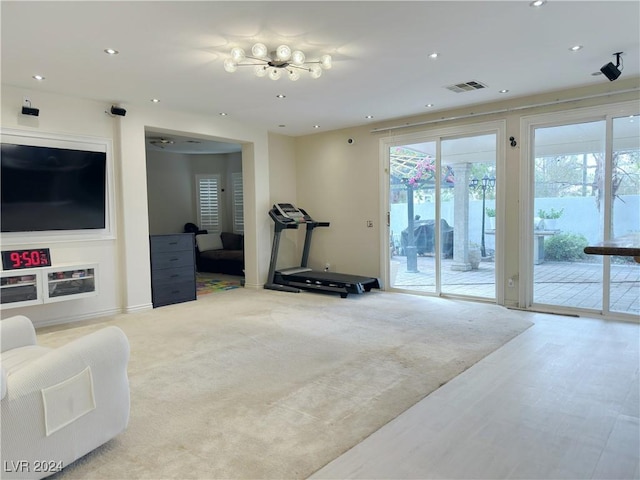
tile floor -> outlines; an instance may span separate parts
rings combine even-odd
[[[640,348],[640,324],[529,313],[522,313],[535,322],[534,326],[433,393],[356,446],[314,474],[313,479],[431,479],[640,479],[640,388],[639,384]]]

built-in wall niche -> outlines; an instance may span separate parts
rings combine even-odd
[[[28,269],[12,271],[4,271],[0,273],[0,309],[5,309],[72,300],[98,295],[97,264],[77,264],[35,269]]]
[[[1,237],[3,245],[11,245],[113,238],[114,213],[112,208],[113,202],[112,147],[111,140],[29,132],[3,129],[0,158],[2,199],[0,203],[1,227]]]

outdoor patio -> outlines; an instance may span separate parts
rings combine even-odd
[[[602,265],[598,262],[545,262],[534,266],[534,303],[600,310],[602,305]],[[485,298],[495,298],[495,264],[491,261],[482,261],[478,269],[464,272],[452,271],[450,267],[453,262],[451,259],[442,259],[442,292],[447,294],[475,296]],[[611,272],[610,311],[640,315],[640,264],[612,264]],[[431,256],[418,256],[418,273],[408,273],[406,267],[406,257],[395,255],[392,260],[399,263],[394,288],[404,289],[422,292],[435,292],[435,258]]]

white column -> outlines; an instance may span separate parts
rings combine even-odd
[[[469,184],[471,163],[456,164],[454,169],[455,175],[454,198],[454,237],[453,262],[451,266],[451,270],[458,271],[468,271],[472,269],[471,263],[469,261],[469,234],[468,230],[469,220]]]

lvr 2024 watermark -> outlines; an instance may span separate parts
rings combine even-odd
[[[61,471],[64,466],[62,461],[55,461],[47,460],[41,461],[15,460],[5,461],[3,463],[3,472],[8,473],[28,473],[32,472],[37,473],[53,473]]]

